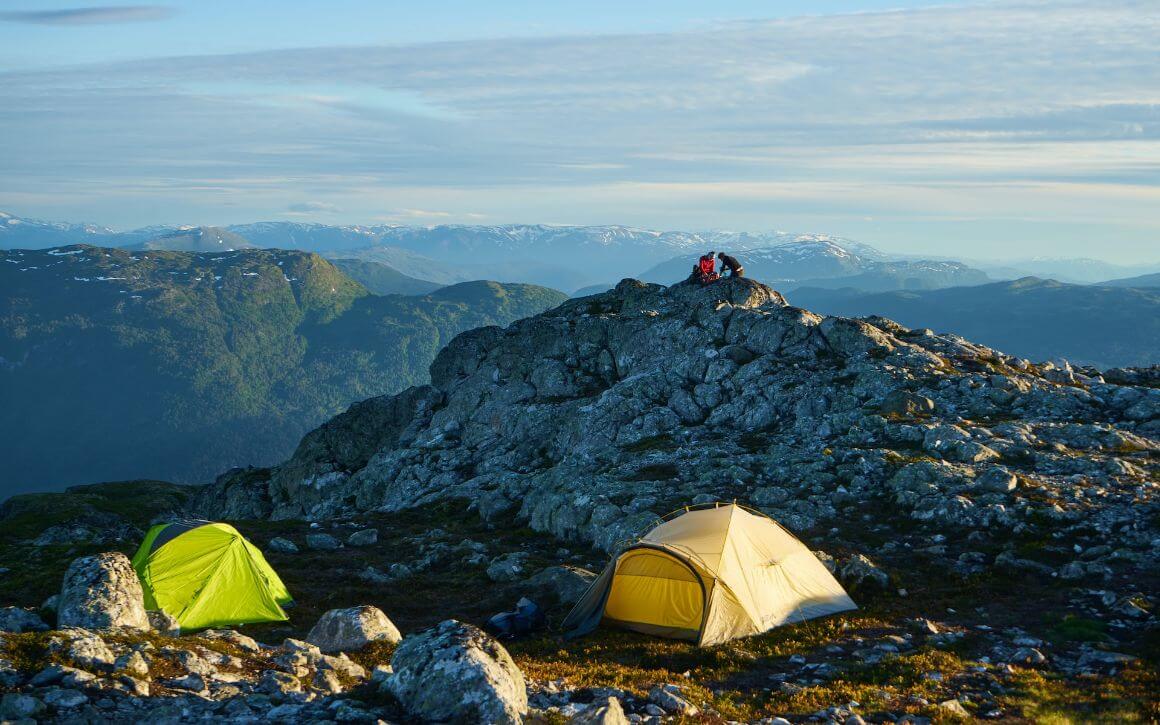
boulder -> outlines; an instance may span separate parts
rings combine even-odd
[[[120,552],[111,552],[78,558],[71,563],[65,575],[58,603],[58,626],[100,630],[120,628],[142,630],[149,630],[151,626],[144,606],[142,589],[138,578],[128,558]]]
[[[570,725],[628,725],[629,721],[626,717],[620,701],[616,698],[610,696],[603,700],[596,700],[588,707],[569,720]]]
[[[373,528],[358,531],[351,534],[346,541],[347,545],[356,547],[369,546],[376,544],[378,540],[378,530]]]
[[[0,632],[11,632],[15,633],[39,631],[46,631],[48,627],[37,614],[29,610],[13,607],[0,608]]]
[[[332,535],[324,533],[315,533],[306,536],[306,541],[307,547],[313,550],[320,550],[325,551],[336,550],[342,547],[342,543]]]
[[[386,681],[387,687],[412,717],[428,721],[483,722],[499,724],[521,722],[528,705],[525,678],[503,646],[476,627],[453,620],[446,620],[435,627],[404,639],[390,661],[395,674]]]
[[[596,577],[594,573],[583,568],[567,565],[558,565],[544,568],[526,581],[526,586],[534,590],[551,594],[560,604],[572,604],[579,600],[587,590]]]
[[[675,714],[693,717],[699,714],[699,709],[687,701],[680,693],[680,688],[675,685],[668,684],[654,687],[650,691],[648,697],[650,702],[662,708],[665,712]]]
[[[365,605],[356,607],[330,610],[323,614],[306,637],[306,641],[316,645],[324,652],[335,652],[361,649],[371,642],[382,641],[397,643],[403,639],[397,628],[381,610],[373,606]]]
[[[268,551],[283,553],[297,553],[299,550],[298,546],[291,540],[281,537],[276,537],[267,544]]]

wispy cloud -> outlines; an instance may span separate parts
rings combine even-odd
[[[163,59],[0,75],[0,158],[6,159],[0,200],[30,193],[71,199],[64,191],[84,188],[84,198],[134,198],[150,206],[195,204],[210,213],[226,198],[258,207],[249,216],[283,213],[309,214],[316,199],[340,200],[342,211],[312,210],[357,221],[389,213],[396,219],[467,221],[472,213],[498,220],[564,219],[585,223],[622,222],[654,226],[810,227],[875,238],[889,219],[916,243],[995,209],[993,219],[1041,218],[1044,245],[1084,242],[1060,220],[1104,220],[1116,242],[1150,239],[1158,226],[1152,189],[1160,188],[1160,78],[1155,65],[1160,9],[1154,0],[1003,0],[981,4],[732,24],[672,33],[473,41],[385,47],[330,47]],[[830,220],[858,220],[835,230]]]
[[[135,5],[133,6],[99,6],[37,11],[8,11],[0,12],[0,20],[11,22],[64,26],[110,24],[157,21],[167,19],[175,15],[175,9],[157,5]]]
[[[291,204],[287,207],[288,211],[303,214],[309,214],[322,213],[331,214],[343,211],[338,205],[332,203],[315,201],[308,201]]]

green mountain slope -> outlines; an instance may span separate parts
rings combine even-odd
[[[792,304],[825,314],[848,316],[881,315],[911,327],[924,327],[957,334],[1005,352],[1038,361],[1062,357],[1076,363],[1105,367],[1155,364],[1160,361],[1160,290],[1077,285],[1030,277],[1007,282],[936,290],[875,293],[811,288],[796,289],[789,297]]]
[[[329,260],[337,267],[350,277],[361,284],[374,294],[384,295],[393,294],[416,295],[426,294],[440,288],[440,284],[430,281],[409,276],[382,262],[348,258],[340,258]]]
[[[206,254],[110,249],[78,246],[41,251],[0,252],[0,401],[0,490],[3,494],[99,480],[155,477],[179,482],[206,481],[230,466],[276,462],[288,456],[303,433],[355,401],[425,382],[434,354],[455,334],[479,325],[504,324],[563,302],[564,294],[537,287],[472,283],[426,297],[376,297],[320,256],[298,252],[258,250]]]

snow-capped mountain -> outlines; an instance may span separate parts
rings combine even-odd
[[[867,245],[819,235],[800,235],[778,245],[739,250],[718,244],[738,259],[746,269],[746,274],[784,289],[803,287],[850,287],[867,291],[906,289],[932,289],[952,286],[981,284],[990,280],[984,272],[958,262],[935,260],[893,260],[883,253]],[[690,254],[673,258],[650,269],[641,276],[643,280],[665,283],[688,276],[698,255]]]
[[[102,244],[117,233],[113,230],[92,224],[78,224],[46,221],[35,219],[22,218],[7,212],[0,211],[0,249],[43,248],[77,243],[92,244]]]
[[[200,227],[184,226],[166,231],[156,236],[134,244],[119,244],[122,248],[140,250],[159,250],[201,252],[232,251],[240,249],[252,248],[256,246],[245,238],[218,227]]]

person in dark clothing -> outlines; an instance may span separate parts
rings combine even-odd
[[[734,257],[723,252],[719,252],[716,257],[721,260],[723,267],[730,271],[730,276],[736,277],[740,277],[744,276],[744,269],[740,262]]]

